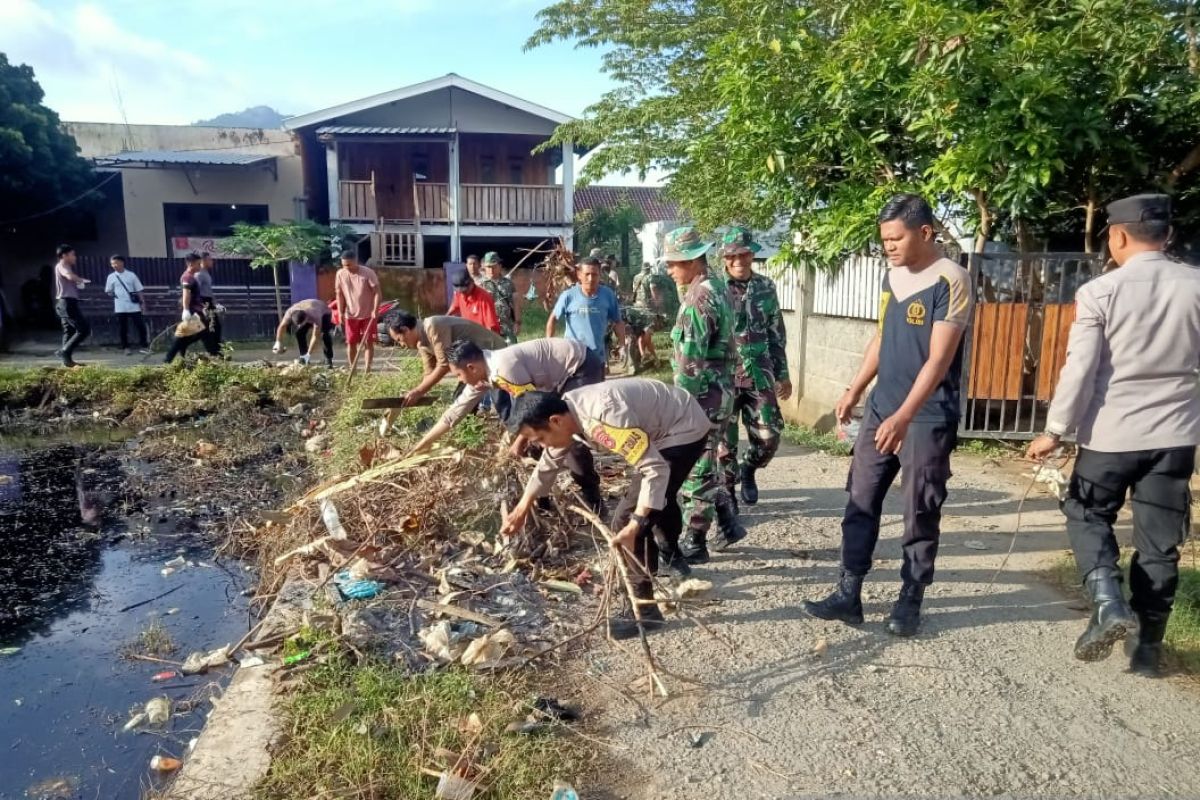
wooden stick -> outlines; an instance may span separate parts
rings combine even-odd
[[[528,252],[525,256],[521,258],[513,268],[506,273],[506,277],[511,277],[520,266],[532,255],[538,252],[543,252],[539,249],[550,240],[544,239],[533,249]]]
[[[501,627],[505,625],[504,621],[451,604],[442,604],[426,599],[417,599],[417,607],[432,613],[438,613],[474,622],[491,627]]]
[[[619,551],[614,548],[614,561],[630,601],[634,618],[639,634],[639,642],[648,667],[650,688],[652,697],[656,686],[663,697],[669,696],[669,692],[659,676],[657,663],[649,646],[641,613],[641,601],[636,595],[629,573],[626,555],[648,575],[648,570],[636,560],[628,549],[621,547]],[[614,534],[593,512],[580,506],[572,506],[571,510],[591,522],[612,548],[614,544]]]

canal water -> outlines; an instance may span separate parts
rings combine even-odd
[[[95,798],[137,800],[162,781],[148,766],[155,754],[183,758],[219,691],[229,678],[229,667],[202,675],[152,682],[153,675],[174,669],[171,665],[128,658],[142,633],[153,626],[166,633],[176,648],[161,658],[182,663],[190,651],[214,649],[238,641],[248,628],[248,603],[243,594],[255,577],[236,561],[214,559],[211,546],[200,537],[185,486],[144,498],[138,490],[145,469],[122,444],[19,442],[0,437],[0,800]],[[164,726],[122,731],[130,716],[155,697],[169,697],[176,712]],[[184,566],[164,575],[167,563],[182,556]],[[98,526],[83,524],[97,510],[103,510]]]

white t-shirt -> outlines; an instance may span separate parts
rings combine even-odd
[[[131,301],[130,294],[143,292],[144,288],[139,279],[132,271],[127,269],[118,275],[115,270],[109,273],[104,292],[114,298],[114,313],[130,313],[142,311],[140,305]]]

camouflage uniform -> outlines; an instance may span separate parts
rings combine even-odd
[[[695,396],[714,424],[704,453],[681,488],[684,499],[684,516],[690,530],[707,531],[714,518],[717,505],[730,500],[720,472],[719,449],[733,406],[732,373],[734,354],[732,343],[732,321],[727,293],[721,284],[702,275],[691,284],[681,305],[672,334],[673,350],[672,362],[675,385]]]
[[[515,316],[515,287],[511,279],[506,276],[502,276],[495,280],[486,277],[479,285],[493,297],[501,329],[501,334],[510,345],[517,342]]]
[[[745,465],[757,469],[765,467],[778,449],[782,428],[782,419],[775,389],[778,382],[789,380],[785,349],[786,335],[774,282],[763,275],[753,273],[748,281],[739,281],[725,275],[733,310],[733,338],[737,354],[733,376],[734,398],[731,421],[727,429],[720,459],[726,485],[731,492],[737,479],[737,452],[739,435],[738,416],[746,426],[749,449],[744,460]]]

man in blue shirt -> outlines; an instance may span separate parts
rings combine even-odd
[[[560,295],[546,325],[546,338],[554,337],[558,320],[565,320],[566,338],[582,342],[590,351],[606,362],[605,337],[609,323],[613,324],[620,341],[624,341],[625,333],[617,296],[611,289],[600,285],[601,264],[599,258],[589,257],[577,268],[578,283]]]
[[[867,347],[860,370],[835,409],[838,420],[845,424],[869,383],[876,379],[855,444],[848,486],[849,497],[842,524],[842,571],[838,585],[825,600],[804,602],[807,613],[822,619],[858,624],[863,621],[860,587],[871,565],[879,535],[883,501],[895,477],[901,472],[905,504],[901,593],[886,624],[888,632],[902,637],[917,633],[925,588],[932,583],[940,533],[941,508],[947,496],[947,485],[960,412],[960,382],[964,333],[971,312],[972,294],[969,276],[958,264],[945,258],[935,240],[933,213],[927,201],[914,195],[902,194],[893,198],[879,215],[880,234],[890,267],[882,287],[878,332]]]

